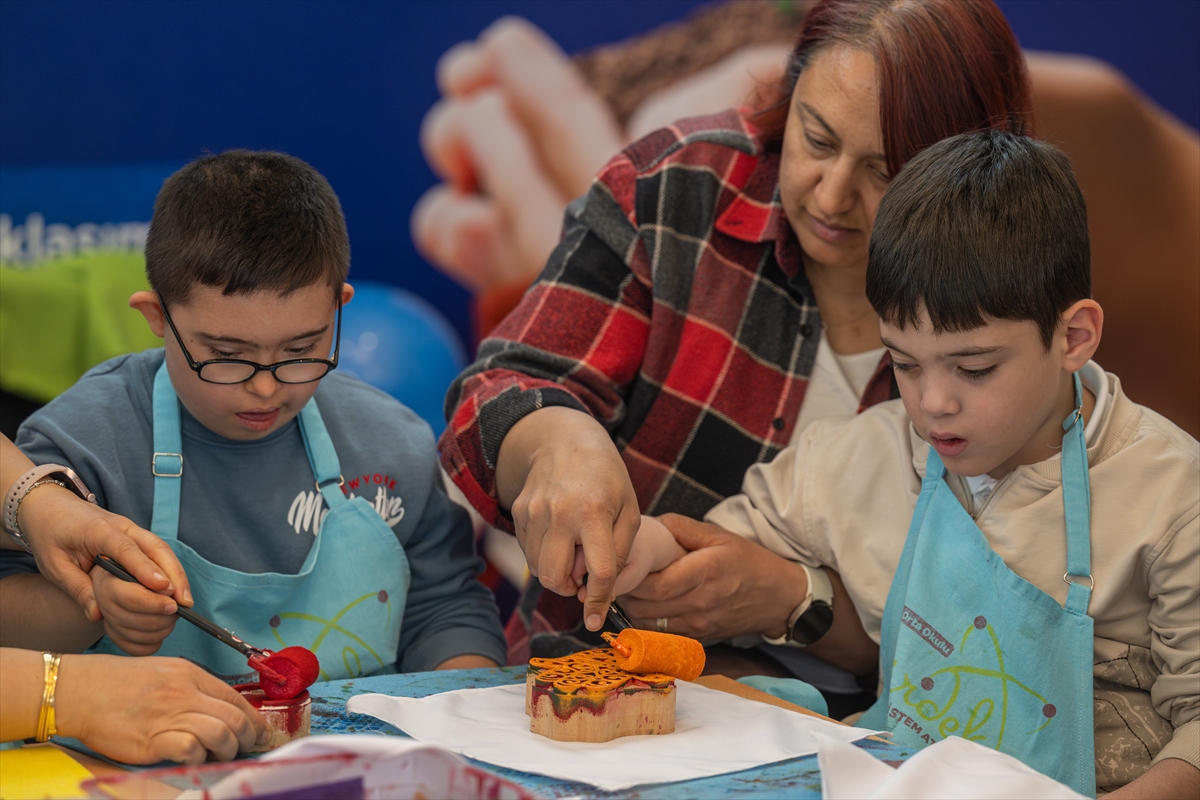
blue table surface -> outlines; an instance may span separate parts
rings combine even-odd
[[[816,754],[744,771],[684,782],[644,785],[617,792],[605,792],[588,785],[511,770],[480,762],[473,762],[544,797],[623,798],[711,798],[760,797],[821,798],[820,774]],[[312,699],[312,734],[352,734],[370,733],[404,737],[403,732],[389,724],[369,716],[347,713],[345,706],[347,699],[356,695],[376,693],[417,698],[458,689],[491,687],[525,682],[525,667],[498,668],[383,675],[340,681],[317,683],[309,689]],[[882,741],[862,740],[858,746],[887,763],[897,765],[912,755],[912,751]]]

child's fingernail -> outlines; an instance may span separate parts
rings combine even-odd
[[[86,613],[89,619],[93,618],[97,616],[96,611],[96,601],[89,601],[86,606]]]
[[[178,611],[178,606],[173,602],[168,602],[164,607],[164,614],[171,615],[169,614],[174,614]]]
[[[190,588],[185,588],[183,592],[183,596],[185,601],[189,603],[194,603],[194,602]]]
[[[160,581],[166,581],[167,579],[161,574],[155,571],[152,575],[153,578]]]
[[[257,744],[260,745],[264,745],[268,743],[271,737],[271,732],[268,730],[264,730],[258,735]]]
[[[587,617],[587,627],[591,630],[598,630],[602,624],[602,618],[597,614],[592,614]]]

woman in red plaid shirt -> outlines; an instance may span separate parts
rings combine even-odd
[[[695,519],[738,488],[748,466],[771,459],[813,419],[855,412],[896,395],[876,318],[865,296],[867,245],[877,205],[890,179],[913,154],[944,137],[988,126],[1023,132],[1030,126],[1030,96],[1023,56],[1004,17],[991,0],[823,0],[809,12],[790,60],[778,103],[764,112],[734,111],[676,122],[631,145],[607,163],[588,193],[568,206],[561,243],[518,307],[481,345],[477,360],[450,388],[450,423],[440,442],[446,471],[486,520],[515,533],[545,593],[534,584],[509,623],[510,664],[592,646],[642,514],[676,514],[663,519],[689,554],[643,583],[623,604],[635,623],[710,640],[749,634],[778,638],[804,597],[794,597],[797,565],[730,534],[719,534]],[[844,642],[862,642],[855,613],[837,614],[850,603],[834,574],[834,629],[808,650],[855,672],[870,672],[877,664],[841,658]],[[589,578],[583,614],[577,599],[576,549],[581,547]]]

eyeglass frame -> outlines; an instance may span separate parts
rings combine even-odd
[[[165,303],[160,296],[159,301],[164,316],[189,366],[202,381],[216,385],[239,385],[253,379],[261,371],[270,371],[277,382],[287,385],[300,385],[321,380],[337,368],[340,354],[340,338],[342,315],[342,301],[338,297],[334,353],[332,358],[307,358],[286,360],[267,365],[244,359],[212,359],[200,362],[195,361],[187,349],[168,311]],[[202,368],[215,364],[240,364],[254,367],[254,371],[244,379],[232,382],[222,382],[204,378]],[[276,371],[281,367],[308,363],[323,363],[329,368],[320,376],[302,381],[286,381],[279,378]]]

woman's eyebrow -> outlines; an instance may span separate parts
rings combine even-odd
[[[840,142],[840,137],[834,130],[814,108],[802,101],[798,101],[798,105],[804,113],[812,117],[825,131],[828,135]]]
[[[823,128],[826,134],[832,138],[840,144],[842,139],[829,124],[813,107],[802,101],[797,101],[797,104],[803,114],[809,116]],[[882,161],[886,163],[886,156],[882,153],[869,153],[866,158]]]
[[[213,342],[253,346],[257,346],[259,343],[241,339],[237,337],[227,336],[220,336],[197,331],[195,335],[199,338]],[[326,325],[320,328],[298,334],[283,341],[290,342],[321,335],[330,327]]]

